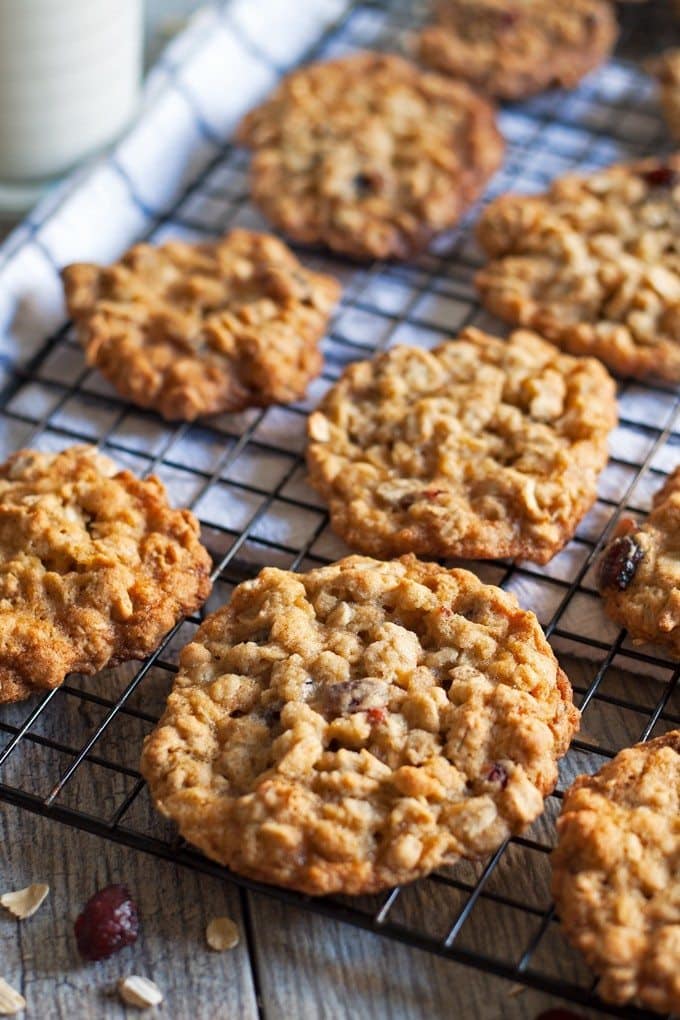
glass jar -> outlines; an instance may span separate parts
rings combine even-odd
[[[138,102],[142,70],[143,0],[0,0],[0,185],[6,190],[30,186],[62,174],[83,158],[111,142],[128,122]]]

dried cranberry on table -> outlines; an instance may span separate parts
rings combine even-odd
[[[84,959],[93,961],[105,958],[136,941],[139,933],[139,921],[137,908],[128,890],[124,885],[114,884],[106,887],[94,894],[87,902],[74,924],[75,937],[80,954]]]

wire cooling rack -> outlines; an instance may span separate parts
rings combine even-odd
[[[157,720],[176,669],[176,655],[200,621],[198,617],[181,622],[147,661],[67,683],[38,700],[4,708],[0,714],[0,799],[60,821],[471,966],[615,1016],[643,1017],[644,1011],[606,1006],[596,996],[593,977],[560,934],[549,898],[549,856],[562,791],[579,772],[595,770],[622,747],[680,725],[679,668],[656,649],[638,649],[601,613],[591,567],[620,513],[645,513],[651,495],[680,457],[679,401],[675,390],[619,380],[620,425],[614,435],[611,461],[601,477],[598,501],[567,548],[546,567],[498,562],[472,565],[482,578],[516,591],[524,605],[535,609],[573,679],[584,727],[561,765],[560,785],[529,832],[502,845],[488,862],[462,864],[379,897],[313,899],[259,885],[231,874],[190,849],[153,811],[137,767],[141,741]],[[304,259],[341,277],[345,293],[325,343],[325,369],[303,403],[173,427],[124,403],[85,363],[68,325],[47,339],[28,366],[11,374],[0,412],[1,454],[28,444],[50,449],[88,441],[141,474],[158,473],[176,503],[194,508],[215,561],[215,589],[205,612],[226,601],[233,586],[269,563],[300,570],[328,562],[348,551],[329,531],[322,504],[305,483],[303,444],[305,415],[348,362],[398,341],[429,345],[471,323],[501,328],[480,310],[470,281],[479,257],[471,241],[468,221],[437,244],[436,249],[409,265],[356,267],[306,250]],[[665,136],[649,80],[629,61],[672,35],[664,2],[625,9],[619,56],[570,94],[550,93],[500,112],[500,122],[508,142],[507,160],[486,198],[505,190],[540,190],[556,175],[574,168],[588,170],[622,158],[664,150]],[[248,203],[245,154],[226,145],[168,213],[155,221],[149,239],[205,237],[233,226],[265,226]],[[307,55],[311,60],[366,46],[401,50],[419,15],[414,3],[355,3]]]

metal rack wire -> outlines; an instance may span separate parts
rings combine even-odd
[[[567,664],[578,658],[577,700],[584,714],[584,729],[562,764],[559,789],[546,801],[546,812],[525,836],[511,839],[483,864],[464,863],[381,897],[311,899],[234,876],[187,847],[153,812],[136,766],[142,739],[159,716],[176,667],[176,654],[200,621],[194,617],[178,625],[148,660],[86,679],[75,677],[37,701],[3,708],[0,719],[0,800],[400,941],[614,1016],[644,1017],[644,1011],[606,1006],[596,997],[592,976],[560,936],[549,897],[549,854],[561,792],[577,772],[594,770],[623,746],[680,725],[679,667],[655,649],[637,649],[601,613],[590,570],[620,513],[642,511],[680,453],[680,399],[674,389],[619,380],[621,420],[610,464],[602,476],[598,501],[567,550],[544,569],[525,563],[497,562],[472,566],[484,579],[518,591],[525,606],[540,606],[546,633]],[[328,562],[347,551],[329,532],[323,507],[304,481],[302,438],[305,414],[346,363],[397,341],[429,344],[469,323],[490,324],[475,298],[470,278],[477,261],[467,222],[414,264],[357,268],[311,251],[301,253],[309,262],[339,275],[346,289],[325,345],[325,369],[305,402],[173,428],[123,402],[85,363],[68,325],[49,337],[26,368],[13,370],[2,396],[0,433],[6,452],[23,444],[53,448],[89,441],[141,474],[159,473],[175,502],[194,508],[215,561],[215,591],[205,611],[225,601],[234,585],[268,562],[295,569]],[[571,95],[550,93],[500,113],[509,155],[489,193],[542,188],[555,174],[663,148],[665,135],[646,80],[626,59],[616,59]],[[204,237],[234,225],[265,226],[248,203],[245,155],[227,145],[149,232],[151,241],[171,236]],[[411,3],[378,2],[355,3],[307,56],[315,59],[367,45],[400,50],[420,13]],[[669,31],[663,2],[623,13],[622,53],[639,52]],[[491,915],[495,942],[487,942]]]

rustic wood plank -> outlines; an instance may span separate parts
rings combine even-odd
[[[208,949],[203,936],[208,919],[226,913],[243,928],[238,890],[226,883],[173,865],[6,805],[0,811],[0,885],[5,889],[19,888],[38,880],[50,883],[50,896],[34,916],[19,923],[0,908],[0,974],[25,995],[28,1005],[26,1017],[53,1020],[118,1020],[127,1013],[116,996],[107,995],[119,977],[134,973],[152,978],[164,992],[166,1002],[158,1009],[143,1015],[213,1020],[218,1016],[256,1020],[258,1012],[245,937],[234,950],[219,954]],[[137,943],[105,961],[85,964],[77,954],[72,924],[83,903],[96,889],[111,882],[123,882],[129,886],[139,907],[143,928]],[[129,1017],[142,1015],[130,1008]]]

